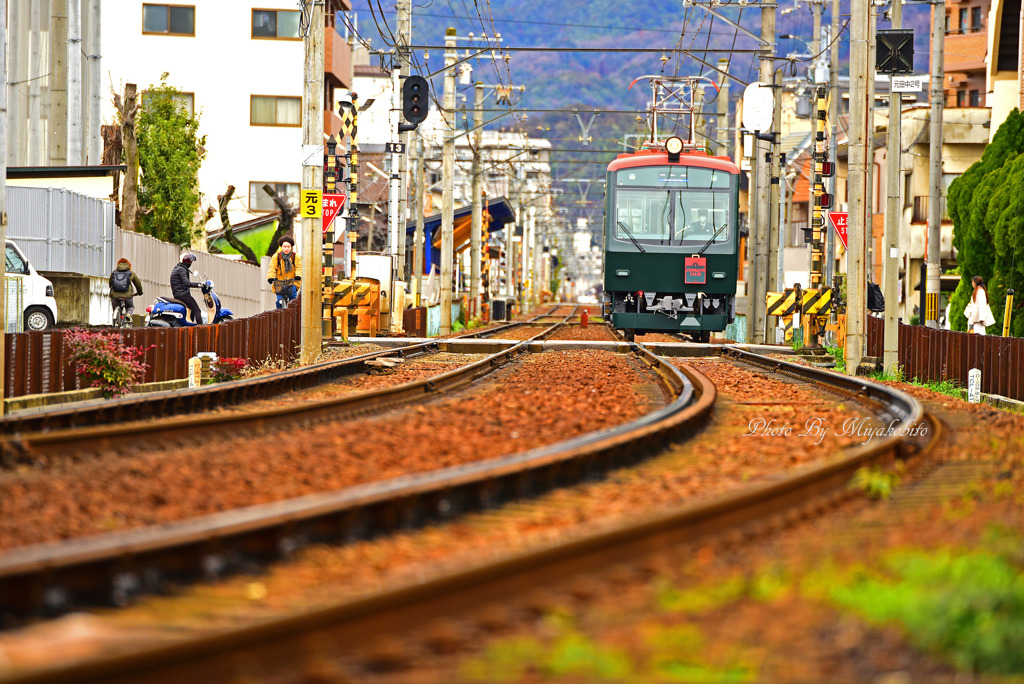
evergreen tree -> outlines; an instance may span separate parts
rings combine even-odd
[[[1024,336],[1024,220],[1024,115],[1015,108],[998,130],[979,161],[951,183],[948,193],[949,212],[954,224],[953,239],[962,276],[950,306],[952,329],[966,331],[966,320],[963,314],[972,294],[971,279],[978,274],[985,279],[997,327],[1001,332],[1007,288],[1014,288],[1016,303],[1010,333],[1015,336]]]
[[[198,171],[206,154],[205,145],[206,137],[199,135],[199,116],[187,110],[181,92],[167,83],[168,74],[164,72],[159,86],[150,85],[144,94],[138,121],[138,142],[140,165],[142,173],[139,201],[142,213],[138,230],[162,240],[184,246],[189,246],[198,232],[195,219],[202,200],[199,190]]]

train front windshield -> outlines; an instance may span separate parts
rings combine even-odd
[[[716,251],[714,246],[729,242],[732,236],[734,217],[731,210],[733,174],[713,169],[672,165],[632,168],[618,171],[615,175],[615,237],[620,240],[637,242],[644,245],[674,246],[699,249],[710,242],[709,251]]]

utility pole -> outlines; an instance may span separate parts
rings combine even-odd
[[[470,292],[471,312],[475,315],[479,315],[481,310],[480,294],[481,284],[482,201],[481,155],[482,149],[484,84],[478,81],[474,87],[474,126],[472,170],[471,182],[472,194],[471,244],[470,249],[471,266],[470,273]]]
[[[21,46],[27,42],[21,39],[13,43],[11,48],[5,87],[7,92],[6,131],[14,143],[7,146],[7,165],[12,166],[18,165],[18,155],[20,143],[24,138],[20,133],[20,128],[23,124],[23,113],[20,108],[20,98],[17,91],[17,87],[11,83],[23,80],[22,67]],[[17,36],[21,33],[27,33],[22,29],[26,19],[22,11],[22,0],[11,0],[9,12],[9,25],[11,35]]]
[[[28,139],[26,163],[30,166],[38,166],[43,164],[45,144],[42,138],[41,89],[40,79],[34,77],[29,83],[28,118]],[[28,69],[29,73],[38,74],[45,73],[41,50],[41,33],[42,19],[40,2],[32,2],[30,10],[30,51]]]
[[[322,191],[324,162],[323,141],[324,61],[325,21],[323,4],[314,0],[304,0],[302,14],[308,17],[304,38],[303,94],[302,102],[303,112],[302,130],[303,138],[303,190]],[[323,251],[321,211],[317,210],[313,216],[308,215],[303,202],[301,226],[302,271],[301,292],[301,330],[300,363],[306,365],[313,363],[321,354],[323,337],[322,306],[322,263]]]
[[[48,122],[49,138],[49,165],[54,166],[65,166],[67,162],[68,118],[67,83],[68,79],[67,8],[68,0],[50,0],[50,102]]]
[[[728,141],[729,89],[729,85],[727,73],[729,63],[729,59],[721,58],[718,63],[719,69],[721,74],[720,78],[718,100],[718,113],[716,121],[716,137],[719,144],[717,152],[723,156],[728,156]]]
[[[101,57],[100,53],[101,43],[101,13],[100,0],[88,0],[89,52],[87,56],[89,72],[89,123],[87,135],[88,145],[88,162],[91,166],[100,164],[102,159],[101,111],[102,97]]]
[[[398,63],[393,63],[391,72],[392,90],[392,100],[389,116],[390,132],[389,136],[390,148],[390,164],[387,168],[389,179],[388,223],[386,248],[390,261],[390,282],[387,286],[388,298],[387,302],[388,320],[388,330],[395,331],[399,325],[395,315],[401,315],[401,310],[396,311],[397,303],[396,284],[403,274],[398,268],[400,223],[404,229],[402,217],[400,160],[406,156],[398,151],[398,146],[395,142],[396,136],[403,137],[398,133],[400,121],[402,117],[400,67]]]
[[[404,152],[398,158],[399,189],[398,196],[398,222],[396,280],[405,281],[406,267],[405,261],[408,214],[409,157],[412,135],[411,131],[402,131],[399,136]],[[411,0],[397,0],[397,50],[401,74],[411,75],[411,40],[412,36],[411,9]],[[402,310],[394,311],[398,301],[392,297],[392,315],[398,317],[398,327],[402,325]]]
[[[944,43],[945,21],[944,4],[932,1],[932,64],[930,83],[931,109],[930,124],[930,144],[929,155],[930,161],[929,184],[928,227],[925,312],[921,313],[927,327],[938,328],[938,305],[941,282],[940,274],[941,252],[942,188],[942,141],[944,90]]]
[[[890,93],[886,163],[886,177],[887,193],[882,261],[883,265],[883,297],[885,301],[885,317],[883,343],[883,372],[895,371],[898,365],[897,289],[898,283],[898,239],[902,211],[901,194],[901,93],[893,92],[892,81],[890,77]],[[893,29],[901,29],[902,13],[902,0],[892,0],[891,11],[891,25]]]
[[[758,164],[757,202],[760,209],[757,213],[755,230],[754,293],[750,303],[753,314],[753,343],[759,344],[764,342],[766,318],[766,301],[769,267],[769,238],[771,218],[770,204],[772,171],[773,165],[770,159],[773,145],[765,140],[755,139],[756,156]],[[775,28],[777,7],[773,2],[761,5],[761,38],[774,51],[775,41]],[[759,81],[769,87],[774,83],[774,64],[772,55],[766,53],[761,57]],[[775,137],[779,124],[778,120],[773,120],[770,135]],[[774,92],[774,97],[778,98],[779,94]]]
[[[417,157],[415,187],[415,211],[414,258],[413,271],[415,299],[414,306],[419,307],[421,303],[424,254],[424,224],[425,202],[425,166],[426,162],[423,136],[417,133]]]
[[[831,98],[828,115],[831,126],[829,142],[829,158],[833,169],[837,170],[837,150],[838,146],[837,127],[840,96],[838,81],[839,59],[839,43],[838,36],[840,12],[839,0],[832,0],[830,37],[832,41],[831,46],[829,68]],[[824,285],[829,286],[833,284],[835,272],[835,232],[831,226],[825,225],[827,236],[826,242],[825,281]],[[838,180],[838,170],[831,178],[831,182],[829,192],[833,198],[834,204],[838,202],[837,190]]]
[[[452,330],[453,247],[454,233],[454,159],[455,151],[454,134],[455,112],[455,75],[453,67],[456,57],[455,44],[457,31],[453,28],[447,28],[445,40],[444,103],[443,109],[444,127],[442,174],[442,222],[440,286],[441,290],[441,308],[440,335],[450,334]]]
[[[68,139],[67,143],[68,163],[74,166],[83,165],[82,104],[82,83],[81,76],[82,34],[81,7],[80,0],[67,0],[68,15],[67,24],[68,37],[66,46],[67,54],[67,81],[68,87],[67,98],[68,115],[67,130]]]
[[[777,274],[782,268],[784,260],[783,255],[784,242],[780,237],[780,187],[781,177],[784,171],[781,166],[781,149],[780,136],[774,136],[771,145],[771,162],[767,164],[770,183],[769,190],[769,207],[775,209],[769,211],[768,270],[768,281],[766,291],[779,291],[782,286]],[[773,129],[780,126],[782,108],[782,74],[780,68],[773,72],[774,109],[773,118]],[[770,341],[774,343],[774,335]]]
[[[7,209],[6,186],[7,158],[7,58],[7,0],[0,0],[0,66],[4,76],[3,86],[0,90],[0,242],[6,245],[7,229]],[[6,324],[7,320],[6,301],[6,296],[0,296],[0,349],[5,349]],[[3,400],[6,392],[5,371],[5,355],[0,353],[0,416],[5,412]],[[3,291],[6,293],[6,283]]]
[[[868,233],[867,194],[867,174],[869,139],[868,133],[870,108],[867,80],[875,70],[870,62],[869,37],[870,15],[874,8],[870,0],[853,0],[851,7],[850,70],[850,107],[849,178],[848,183],[850,200],[848,226],[847,281],[848,308],[847,313],[846,366],[848,374],[855,375],[864,353],[865,337],[866,293],[865,238]]]

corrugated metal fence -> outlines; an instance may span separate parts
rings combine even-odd
[[[223,357],[242,357],[253,361],[276,360],[290,361],[295,358],[300,339],[300,308],[297,301],[287,308],[266,312],[252,317],[215,325],[171,329],[149,328],[104,331],[104,334],[118,335],[130,346],[144,349],[147,368],[144,383],[187,378],[187,360],[199,352],[212,351]],[[66,330],[6,335],[5,364],[5,397],[81,389],[74,364],[69,363],[65,342]]]
[[[62,188],[7,187],[7,203],[9,219],[8,238],[16,242],[37,271],[54,271],[106,277],[114,267],[114,203],[89,197]]]
[[[981,391],[1024,401],[1024,339],[1020,338],[973,334],[901,324],[899,326],[899,363],[906,378],[927,381],[952,380],[967,388],[968,372],[973,368],[981,369],[982,379]],[[868,316],[867,355],[882,357],[884,320]]]
[[[273,306],[273,298],[265,278],[266,266],[260,267],[219,256],[196,251],[197,261],[191,268],[199,274],[200,279],[208,278],[215,283],[215,289],[222,302],[223,306],[231,310],[236,318],[252,316],[264,311]],[[137,313],[143,313],[145,308],[158,296],[170,296],[169,276],[171,271],[180,258],[180,248],[147,235],[116,229],[115,253],[131,262],[134,271],[143,282],[144,302],[135,301]],[[102,275],[109,277],[109,271]]]

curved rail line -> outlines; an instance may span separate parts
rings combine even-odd
[[[623,426],[585,435],[558,444],[482,462],[212,515],[182,522],[62,542],[45,543],[6,551],[0,561],[0,603],[13,618],[42,613],[58,613],[83,604],[123,604],[142,592],[159,591],[165,580],[216,575],[262,560],[279,558],[310,542],[356,538],[451,515],[578,480],[638,458],[683,431],[677,417],[694,399],[693,389],[683,375],[648,352],[640,350],[641,358],[654,372],[671,404]],[[308,404],[301,409],[303,420],[336,414],[357,402],[360,412],[371,399],[389,404],[441,389],[459,387],[489,373],[520,354],[526,353],[529,345],[558,328],[554,326],[528,340],[464,368],[427,380],[317,404],[313,417]],[[32,448],[57,445],[57,451],[87,438],[98,439],[108,450],[116,439],[136,440],[145,436],[147,427],[119,426],[78,430],[73,438],[61,433],[41,433]],[[227,417],[233,421],[281,423],[279,415]],[[704,387],[701,416],[710,410],[713,392]],[[291,407],[281,410],[281,415],[297,410]],[[195,422],[187,417],[176,420]]]
[[[688,505],[560,546],[525,553],[497,562],[393,590],[365,599],[341,603],[301,615],[145,651],[11,678],[19,684],[65,681],[172,682],[196,676],[225,681],[237,675],[238,662],[270,675],[280,666],[292,667],[301,654],[331,658],[370,668],[365,649],[375,638],[399,635],[429,651],[424,639],[433,620],[455,618],[484,634],[487,618],[482,613],[491,602],[506,603],[529,587],[564,587],[579,573],[593,573],[630,559],[639,559],[671,544],[689,543],[702,538],[723,537],[732,532],[753,534],[816,513],[851,495],[846,485],[857,468],[902,457],[922,448],[937,436],[938,424],[927,417],[918,401],[897,390],[727,347],[723,352],[729,357],[814,383],[820,387],[859,397],[882,406],[884,415],[896,417],[895,434],[846,451],[842,457],[708,502]],[[710,408],[715,388],[694,370],[685,370],[701,401],[675,418],[679,424]],[[908,436],[920,425],[926,428],[922,438]]]

